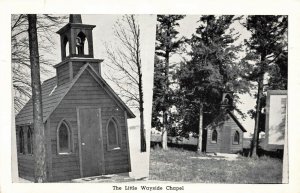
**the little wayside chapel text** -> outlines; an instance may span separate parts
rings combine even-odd
[[[173,191],[180,191],[184,190],[184,186],[173,186],[169,185],[165,186],[147,186],[143,185],[137,186],[133,185],[127,186],[129,185],[121,186],[114,185],[113,187],[112,185],[112,189],[115,190],[130,190],[128,191],[135,190],[152,191],[170,190]]]

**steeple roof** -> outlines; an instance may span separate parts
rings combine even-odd
[[[69,19],[69,23],[80,23],[81,24],[82,23],[81,14],[70,14]]]

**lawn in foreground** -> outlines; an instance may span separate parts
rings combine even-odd
[[[204,183],[281,183],[282,179],[282,160],[268,157],[261,157],[256,159],[239,156],[237,160],[233,161],[210,159],[195,159],[195,157],[202,157],[206,155],[199,155],[194,152],[176,148],[170,148],[167,150],[158,149],[151,149],[150,158],[150,180],[173,181]]]

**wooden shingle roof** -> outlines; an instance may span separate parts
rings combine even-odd
[[[116,101],[118,105],[122,107],[126,110],[128,114],[128,118],[134,118],[135,116],[131,110],[127,106],[118,96],[102,77],[98,75],[88,63],[83,66],[79,72],[70,83],[58,86],[57,87],[57,82],[56,77],[51,78],[43,82],[42,86],[42,94],[43,116],[43,120],[44,122],[48,119],[51,114],[59,104],[78,79],[85,70],[88,70],[91,74],[105,91]],[[32,97],[25,105],[17,115],[15,119],[17,125],[27,125],[33,123],[33,114]]]
[[[56,83],[57,83],[56,77],[53,77],[43,82],[42,87],[42,94],[43,114],[43,120],[45,121],[46,119],[52,111],[52,110],[56,105],[62,98],[63,97],[65,92],[71,84],[67,84],[56,87]],[[32,98],[30,98],[30,99],[16,116],[16,125],[23,125],[32,124],[33,122],[33,113]]]

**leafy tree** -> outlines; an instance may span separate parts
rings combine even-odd
[[[179,48],[183,40],[177,38],[178,33],[177,29],[175,28],[179,26],[178,21],[184,18],[184,15],[158,15],[157,18],[156,41],[155,48],[155,53],[158,58],[161,62],[155,64],[160,65],[160,67],[156,69],[154,81],[156,84],[159,80],[161,84],[154,87],[153,101],[157,101],[153,105],[153,109],[160,110],[162,111],[163,126],[162,129],[162,145],[163,149],[167,149],[167,134],[171,127],[171,123],[169,119],[170,115],[171,100],[170,75],[170,59],[173,53],[175,53]],[[156,114],[152,114],[154,120],[158,121],[159,114],[156,110]]]
[[[35,159],[35,165],[34,170],[35,182],[39,182],[39,183],[47,181],[46,160],[45,135],[45,131],[43,121],[42,97],[41,89],[40,74],[39,52],[38,45],[37,27],[36,26],[37,19],[36,15],[32,14],[28,14],[28,28],[29,46],[30,56],[31,78],[32,95],[33,107],[33,116],[34,136],[35,140],[34,141],[34,147],[33,147]]]
[[[243,60],[243,62],[247,64],[249,69],[243,76],[250,81],[255,81],[257,85],[256,104],[254,113],[255,119],[255,126],[251,149],[252,155],[256,158],[257,154],[260,122],[262,121],[260,118],[263,105],[262,103],[263,99],[263,92],[267,89],[287,89],[287,30],[288,20],[287,16],[277,15],[268,15],[266,16],[248,16],[244,25],[252,34],[249,40],[245,40],[247,47],[247,54]],[[270,77],[267,85],[264,85],[264,80],[267,74]]]
[[[11,40],[12,62],[13,80],[14,102],[14,107],[16,114],[22,108],[31,96],[30,64],[29,52],[28,29],[28,20],[26,14],[13,14],[11,17]],[[53,35],[60,26],[65,23],[66,16],[41,15],[37,15],[37,32],[39,41],[40,61],[41,66],[40,67],[42,74],[50,74],[50,69],[49,71],[48,66],[52,66],[52,60],[49,59],[49,54],[51,54],[54,43],[53,39]]]
[[[182,127],[185,132],[192,131],[199,134],[198,148],[198,152],[202,151],[202,138],[203,126],[207,125],[220,110],[220,105],[222,94],[225,91],[229,90],[238,93],[242,93],[249,92],[250,84],[239,77],[241,67],[238,64],[238,58],[237,53],[241,50],[241,46],[235,46],[234,42],[238,39],[239,35],[232,30],[230,27],[233,22],[240,19],[239,17],[229,16],[222,16],[206,15],[200,17],[200,25],[196,30],[196,32],[188,42],[189,42],[192,51],[190,52],[191,60],[182,64],[178,73],[180,88],[177,93],[178,99],[178,108],[182,117]],[[235,95],[235,103],[239,100]],[[203,118],[205,114],[205,119]]]
[[[120,91],[121,96],[130,104],[134,107],[138,108],[140,116],[140,123],[141,145],[141,151],[144,152],[146,151],[146,143],[144,127],[144,101],[143,96],[142,67],[141,57],[140,38],[140,28],[136,18],[134,15],[127,15],[123,17],[123,23],[119,21],[117,22],[115,30],[115,36],[120,43],[120,47],[114,50],[106,45],[107,54],[110,61],[110,63],[106,63],[110,69],[111,74],[106,76],[110,80],[115,83],[115,84]]]

